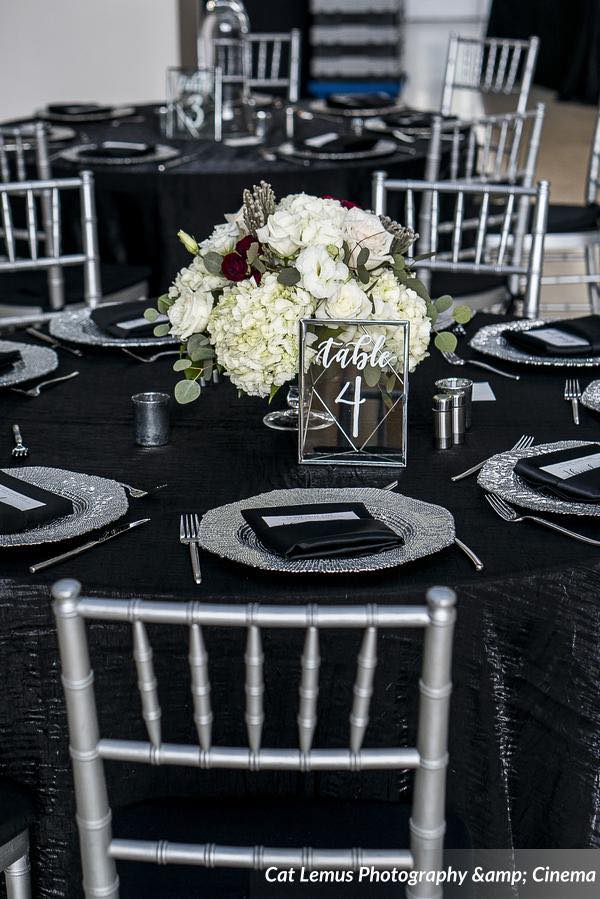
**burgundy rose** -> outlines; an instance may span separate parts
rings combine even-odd
[[[246,261],[236,252],[231,252],[224,256],[221,267],[222,274],[230,281],[237,282],[244,280],[248,274],[248,267]]]
[[[347,209],[356,208],[362,208],[357,204],[351,201],[337,198],[331,195],[323,195],[323,199],[330,199],[337,200],[341,206]]]
[[[235,247],[236,252],[244,259],[246,259],[248,251],[251,245],[257,241],[252,235],[247,235],[238,241]]]
[[[260,285],[262,276],[262,272],[257,269],[253,267],[251,269],[251,274],[255,279],[257,285]]]

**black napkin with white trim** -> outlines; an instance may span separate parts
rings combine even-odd
[[[590,315],[581,318],[550,323],[524,330],[506,330],[503,335],[509,343],[517,348],[536,355],[563,357],[580,357],[600,355],[600,315]]]
[[[600,503],[600,445],[595,443],[590,445],[572,447],[520,459],[515,466],[514,472],[532,486],[550,494],[566,500],[588,503]]]
[[[310,503],[312,504],[289,505],[241,510],[242,515],[265,547],[289,560],[361,556],[375,554],[403,544],[403,538],[390,529],[386,524],[374,518],[362,503]]]
[[[144,317],[144,310],[153,304],[149,299],[146,303],[136,301],[127,303],[102,305],[95,308],[91,314],[91,319],[101,330],[110,335],[122,339],[146,337],[153,337],[154,328],[157,324],[168,321],[166,316],[161,316],[153,322],[147,321]]]
[[[21,353],[17,350],[12,350],[10,351],[0,352],[0,373],[3,373],[13,368],[15,364],[21,360]]]
[[[55,519],[64,517],[73,513],[73,505],[70,500],[58,494],[22,480],[4,472],[0,471],[0,533],[9,534],[31,529]]]

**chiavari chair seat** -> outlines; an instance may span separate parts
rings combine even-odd
[[[34,803],[30,794],[25,788],[9,780],[0,779],[0,868],[4,873],[7,895],[7,899],[31,899],[29,852],[29,827],[34,823],[35,817]]]
[[[557,204],[551,203],[548,212],[547,234],[553,234],[575,232],[597,231],[600,221],[600,206],[594,203],[589,205],[565,204]],[[594,240],[598,240],[597,233]]]

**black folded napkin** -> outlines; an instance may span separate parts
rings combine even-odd
[[[13,368],[16,363],[21,360],[21,353],[17,350],[8,351],[0,352],[0,372],[4,372]]]
[[[433,117],[433,113],[424,111],[406,109],[399,112],[384,115],[383,118],[386,124],[392,127],[403,128],[426,128],[431,126]]]
[[[372,150],[377,144],[380,138],[366,135],[362,136],[354,135],[337,135],[331,134],[330,138],[323,142],[309,138],[303,142],[302,149],[307,149],[322,153],[349,153],[364,152]]]
[[[326,102],[330,108],[344,109],[349,110],[360,109],[377,109],[395,105],[396,101],[388,94],[384,92],[372,92],[361,94],[333,94],[329,95]]]
[[[161,316],[153,322],[146,321],[143,314],[146,308],[153,304],[149,299],[146,303],[137,301],[120,304],[100,305],[91,312],[91,320],[102,330],[109,335],[123,339],[153,336],[154,328],[157,323],[167,322],[167,316]]]
[[[595,503],[600,502],[600,445],[596,444],[589,445],[560,450],[520,459],[515,466],[515,472],[524,480],[531,485],[560,498],[580,502]]]
[[[52,520],[64,517],[73,513],[73,505],[71,501],[64,497],[29,483],[0,471],[0,533],[9,534],[33,528]]]
[[[80,149],[78,153],[80,159],[91,158],[122,159],[133,159],[150,155],[155,152],[155,145],[139,142],[120,142],[106,141],[91,147]]]
[[[243,516],[265,547],[289,559],[301,559],[360,556],[374,554],[403,544],[403,539],[382,522],[373,518],[362,503],[313,503],[241,510]]]
[[[508,343],[524,351],[537,355],[564,357],[572,357],[596,355],[600,355],[600,315],[590,315],[581,318],[550,323],[525,330],[508,330],[503,333]]]
[[[90,103],[86,104],[69,103],[71,104],[51,104],[46,107],[47,111],[51,114],[70,116],[75,116],[110,113],[113,107]]]

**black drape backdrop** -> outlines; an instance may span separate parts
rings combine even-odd
[[[560,99],[590,103],[597,103],[600,95],[600,3],[596,0],[516,0],[493,0],[487,35],[498,37],[527,38],[532,35],[540,36],[540,49],[534,83],[557,90]]]

